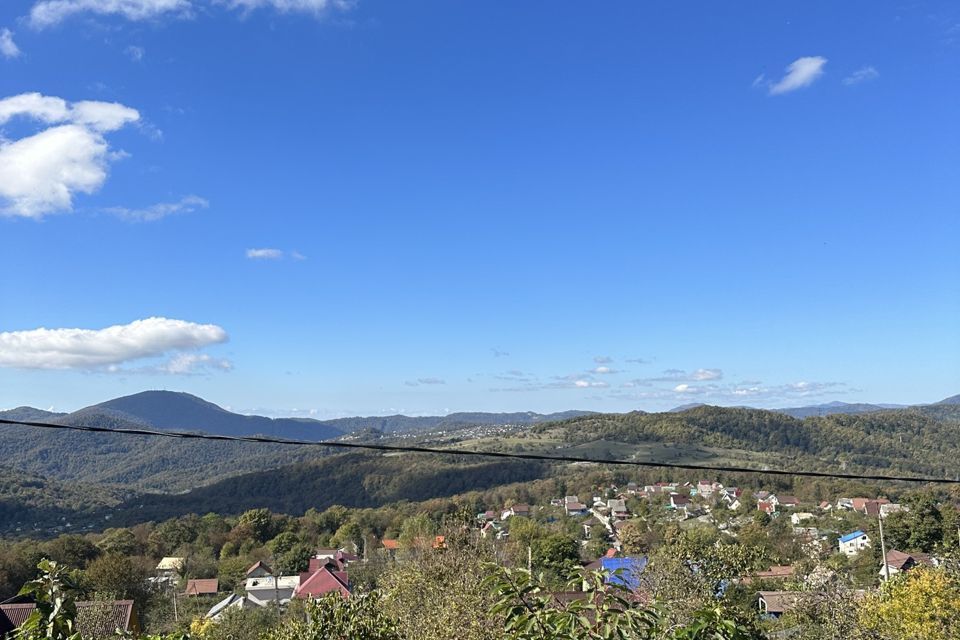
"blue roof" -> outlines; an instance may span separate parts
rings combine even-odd
[[[848,542],[856,539],[865,535],[867,535],[861,530],[857,530],[857,531],[847,534],[839,538],[840,542]]]
[[[601,561],[602,568],[609,573],[606,579],[606,583],[621,585],[633,591],[639,588],[639,577],[645,568],[648,561],[646,557],[625,557],[621,558],[602,558]],[[619,573],[613,573],[619,571]]]

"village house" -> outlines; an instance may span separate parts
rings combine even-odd
[[[933,566],[937,566],[937,561],[928,554],[920,553],[907,553],[892,549],[887,552],[885,560],[880,569],[880,577],[886,577],[888,573],[890,577],[902,572],[906,572],[918,565]]]
[[[761,615],[777,618],[795,608],[802,594],[797,592],[785,591],[762,591],[758,593],[758,605]]]
[[[700,480],[697,484],[696,489],[697,494],[706,499],[711,497],[715,490],[715,483],[704,480]]]
[[[677,493],[671,493],[669,497],[670,503],[670,508],[675,509],[681,509],[686,510],[690,504],[691,500],[688,496]]]
[[[853,498],[841,498],[843,497],[837,499],[836,508],[839,510],[853,510]]]
[[[626,520],[629,516],[625,501],[621,499],[612,499],[607,502],[607,506],[610,512],[610,516],[618,520]]]
[[[768,514],[768,515],[772,515],[776,513],[776,501],[768,499],[766,500],[758,500],[757,507],[758,510]]]
[[[531,512],[530,506],[526,504],[516,504],[511,507],[509,511],[510,515],[520,517],[529,517]]]
[[[798,525],[802,522],[814,518],[814,514],[807,512],[797,512],[792,514],[791,515],[791,523],[794,525]]]
[[[338,593],[345,598],[350,595],[348,574],[345,570],[346,562],[336,557],[329,557],[325,556],[311,558],[308,571],[300,574],[299,583],[293,593],[293,598],[304,599],[315,599],[332,592]]]
[[[108,638],[117,637],[116,633],[118,629],[127,637],[138,636],[141,631],[133,600],[118,600],[114,601],[84,601],[76,602],[78,625],[78,635],[84,638]],[[10,604],[0,604],[0,637],[9,637],[23,624],[36,608],[36,603],[12,603]]]
[[[382,547],[386,550],[389,555],[393,556],[400,548],[400,544],[398,539],[391,539],[385,538],[381,540]],[[489,525],[492,523],[487,523],[484,527]]]
[[[879,504],[879,515],[881,518],[885,518],[891,514],[894,513],[900,512],[905,510],[901,504],[895,503],[888,503],[884,504]]]
[[[869,536],[861,530],[857,530],[838,538],[839,552],[849,556],[855,556],[861,551],[871,546],[871,542]]]
[[[219,591],[219,581],[215,578],[213,579],[190,579],[187,583],[184,595],[187,596],[216,595]]]
[[[584,538],[590,538],[592,532],[595,527],[602,527],[606,530],[606,525],[599,519],[595,516],[591,516],[581,524],[584,534]]]
[[[795,572],[795,567],[791,565],[775,565],[766,570],[757,572],[741,578],[741,583],[746,584],[760,580],[785,580],[794,576]]]
[[[881,498],[879,499],[857,498],[852,498],[852,509],[860,513],[874,517],[877,517],[880,513],[880,509],[881,505],[890,504],[889,500]]]
[[[775,497],[777,505],[786,508],[795,508],[801,503],[795,496],[779,496]]]

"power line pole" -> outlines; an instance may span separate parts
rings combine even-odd
[[[890,578],[889,565],[886,556],[887,555],[883,529],[883,519],[878,512],[878,518],[882,557],[883,567],[885,578],[885,582],[889,582]]]

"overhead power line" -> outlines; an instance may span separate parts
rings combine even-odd
[[[914,476],[904,476],[873,474],[848,474],[805,470],[761,469],[721,465],[700,465],[679,463],[630,460],[604,460],[573,456],[555,456],[533,453],[488,451],[464,449],[445,449],[428,447],[335,441],[292,440],[262,436],[241,436],[134,428],[113,428],[6,419],[0,417],[0,424],[58,430],[203,440],[299,446],[308,446],[381,451],[381,452],[416,453],[572,463],[587,463],[609,465],[753,474],[838,479],[922,483],[960,484],[960,478],[954,479]]]

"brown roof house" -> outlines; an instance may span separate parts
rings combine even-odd
[[[219,589],[218,579],[192,579],[188,580],[185,592],[185,596],[217,595]]]
[[[139,635],[141,631],[133,600],[120,600],[116,601],[87,601],[77,602],[77,628],[83,638],[97,640],[116,638],[118,629],[125,634]],[[35,609],[35,603],[22,603],[18,604],[0,604],[0,634],[5,635],[19,628]]]
[[[938,565],[937,561],[927,554],[921,553],[907,553],[892,549],[887,552],[885,562],[881,567],[880,572],[881,577],[885,577],[888,570],[891,577],[899,573],[908,571],[918,565],[933,566]]]
[[[761,615],[765,615],[777,618],[796,607],[803,594],[799,592],[785,591],[762,591],[758,593],[758,605]]]

